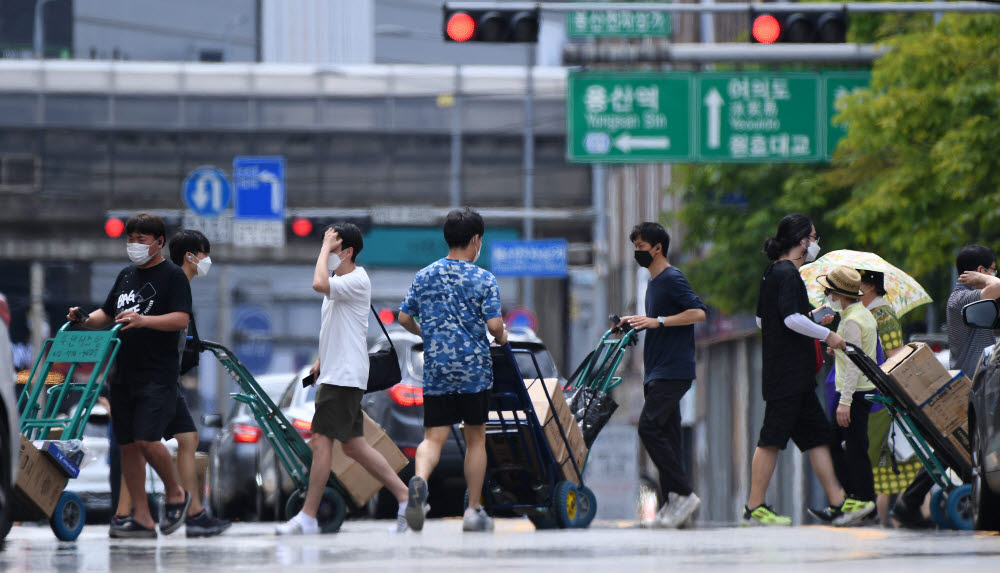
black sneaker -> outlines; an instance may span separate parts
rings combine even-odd
[[[112,523],[109,532],[111,538],[143,538],[154,539],[158,537],[155,528],[146,528],[135,521],[129,516],[122,518],[116,523]]]
[[[807,508],[807,512],[814,518],[824,524],[833,524],[834,520],[841,515],[840,507],[828,506],[822,509]]]
[[[161,533],[165,534],[170,534],[177,530],[184,522],[192,500],[190,492],[185,491],[185,497],[183,502],[177,503],[165,503],[163,513],[159,525]]]
[[[187,537],[207,537],[219,535],[231,526],[231,522],[212,517],[204,509],[197,514],[187,516],[185,520],[185,533]]]
[[[419,476],[415,476],[410,479],[408,486],[408,504],[404,513],[408,525],[410,529],[417,532],[421,531],[425,520],[425,512],[424,508],[428,495],[428,485],[426,481]]]
[[[925,518],[920,508],[910,508],[904,501],[901,496],[893,505],[890,511],[890,517],[897,521],[900,527],[915,529],[923,529],[933,527],[933,523]]]

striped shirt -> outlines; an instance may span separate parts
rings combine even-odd
[[[952,370],[961,370],[971,379],[974,375],[984,348],[994,346],[996,340],[991,330],[968,327],[963,321],[962,312],[963,307],[969,304],[980,300],[982,291],[974,289],[957,283],[948,300],[946,313],[947,323],[947,331],[950,354],[950,366]]]

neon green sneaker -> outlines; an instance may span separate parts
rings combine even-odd
[[[838,526],[848,526],[854,524],[863,519],[875,510],[875,504],[871,501],[863,501],[855,499],[847,496],[839,508],[839,515],[835,515],[833,521],[833,525]]]
[[[776,514],[771,507],[766,504],[763,504],[752,510],[746,505],[741,524],[743,526],[791,526],[792,522],[791,518]]]

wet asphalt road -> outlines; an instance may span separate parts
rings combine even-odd
[[[1000,571],[1000,535],[968,532],[924,532],[867,528],[838,529],[818,526],[778,529],[711,527],[681,531],[650,531],[638,529],[634,522],[595,522],[589,530],[536,532],[527,520],[498,520],[494,534],[462,534],[460,519],[430,520],[422,533],[389,534],[386,521],[348,521],[339,534],[279,538],[273,534],[273,524],[236,524],[220,538],[186,539],[182,530],[157,540],[133,541],[110,540],[105,526],[88,526],[76,542],[59,543],[47,526],[15,525],[0,558],[0,570],[7,572],[134,572],[215,571],[296,572],[336,569],[379,571],[477,572],[491,570],[566,573],[578,571],[789,571],[814,573],[829,571],[894,571],[947,573]]]

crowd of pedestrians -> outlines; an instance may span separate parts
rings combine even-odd
[[[277,527],[278,534],[318,533],[317,513],[328,477],[334,443],[378,479],[399,502],[394,532],[421,531],[428,509],[428,483],[454,424],[463,423],[468,500],[463,519],[464,531],[492,531],[494,522],[480,502],[487,467],[486,426],[492,378],[490,342],[503,345],[507,339],[496,277],[476,264],[483,248],[484,220],[475,210],[464,209],[450,212],[442,226],[448,254],[417,273],[400,307],[399,324],[424,340],[423,407],[424,438],[415,452],[415,476],[405,485],[386,459],[365,440],[361,401],[369,380],[367,334],[372,287],[367,271],[356,262],[364,244],[361,230],[349,223],[327,228],[314,269],[312,289],[323,296],[318,355],[311,372],[318,385],[310,446],[313,454],[308,490],[301,511]],[[820,522],[841,526],[856,524],[877,512],[885,524],[889,514],[903,526],[923,523],[920,506],[932,482],[917,464],[893,459],[889,414],[864,398],[876,388],[843,353],[849,342],[880,362],[898,352],[904,343],[898,317],[887,302],[883,274],[839,265],[817,279],[825,295],[824,305],[814,310],[799,268],[818,258],[820,238],[812,221],[802,213],[785,216],[762,249],[770,261],[760,280],[756,317],[762,336],[762,391],[764,415],[752,461],[750,492],[740,520],[745,525],[791,525],[792,521],[764,499],[780,454],[790,440],[807,455],[830,503],[808,512]],[[113,469],[112,483],[123,483],[109,531],[112,537],[157,537],[186,525],[187,536],[218,535],[230,525],[208,514],[198,498],[194,454],[199,438],[178,378],[198,363],[199,341],[194,319],[190,281],[210,271],[210,242],[198,231],[181,230],[167,244],[164,220],[142,212],[126,222],[127,254],[132,263],[119,273],[102,306],[84,318],[74,306],[66,318],[94,330],[121,323],[121,346],[109,384],[112,444],[120,451],[120,478]],[[635,226],[629,235],[636,263],[649,272],[642,314],[623,317],[619,323],[644,332],[643,367],[644,404],[637,424],[640,440],[658,472],[662,507],[640,526],[671,529],[690,527],[702,502],[689,483],[683,462],[680,403],[696,377],[694,324],[706,320],[708,310],[679,269],[668,262],[670,235],[663,226],[648,221]],[[972,372],[982,348],[995,343],[991,333],[963,326],[960,308],[981,298],[1000,298],[995,254],[986,247],[971,244],[960,251],[955,264],[961,276],[946,306],[952,367]],[[144,487],[146,463],[158,473],[165,487],[166,503],[158,524],[152,518]],[[823,361],[820,342],[834,356],[825,409],[815,386]],[[179,441],[176,466],[160,439],[172,437]],[[898,493],[908,486],[889,512],[889,496]]]

